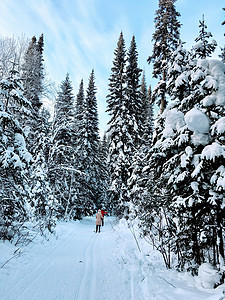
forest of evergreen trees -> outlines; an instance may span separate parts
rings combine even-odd
[[[218,45],[208,30],[203,16],[199,23],[199,34],[191,50],[187,50],[180,36],[180,13],[176,11],[175,0],[159,0],[159,7],[155,14],[155,31],[152,36],[153,48],[152,54],[146,59],[153,67],[153,77],[158,81],[153,90],[146,82],[145,73],[138,67],[138,52],[134,35],[127,50],[122,31],[114,53],[109,84],[109,91],[107,97],[107,112],[110,116],[107,132],[101,140],[99,133],[96,90],[94,70],[91,71],[86,90],[82,79],[77,94],[74,90],[68,73],[58,89],[55,101],[53,118],[43,105],[43,97],[49,94],[49,85],[45,78],[44,59],[44,40],[43,33],[39,38],[33,37],[30,41],[23,37],[17,39],[9,37],[0,38],[0,194],[0,239],[14,241],[22,236],[22,229],[29,220],[38,225],[42,231],[46,227],[51,233],[58,219],[73,220],[92,215],[102,206],[118,218],[126,218],[130,226],[138,221],[140,233],[154,248],[160,250],[167,268],[176,267],[180,270],[188,270],[194,274],[201,263],[208,262],[222,270],[224,265],[225,185],[225,47],[221,48],[221,54],[218,60],[210,58]],[[154,116],[154,108],[158,104],[160,112],[158,116]]]

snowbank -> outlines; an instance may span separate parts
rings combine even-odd
[[[215,285],[219,283],[220,281],[220,276],[217,270],[214,269],[213,266],[208,263],[204,263],[199,267],[198,276],[199,280],[202,287],[207,289],[211,289],[215,287]]]

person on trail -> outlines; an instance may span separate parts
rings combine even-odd
[[[106,211],[102,210],[101,209],[102,219],[102,226],[104,226],[104,216],[108,213]]]
[[[100,234],[100,229],[102,220],[102,216],[101,211],[99,208],[97,215],[96,213],[96,233],[99,232]]]

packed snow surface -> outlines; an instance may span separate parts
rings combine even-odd
[[[137,236],[141,252],[139,251],[134,238],[124,220],[117,222],[113,217],[107,217],[100,233],[95,233],[95,217],[89,217],[77,222],[63,222],[57,225],[56,235],[51,235],[49,241],[37,236],[28,246],[19,249],[8,242],[0,242],[0,300],[7,300],[126,300],[217,300],[221,297],[224,286],[220,286],[216,289],[206,289],[202,287],[203,277],[194,278],[186,273],[179,273],[174,270],[167,270],[164,266],[161,255],[142,239]],[[206,268],[201,268],[203,274]]]

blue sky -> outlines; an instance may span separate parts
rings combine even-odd
[[[139,66],[145,70],[148,83],[154,87],[155,81],[151,79],[151,68],[146,61],[152,50],[151,40],[154,29],[154,20],[155,12],[158,7],[158,0],[34,0],[0,0],[0,17],[1,23],[0,36],[20,36],[23,32],[30,38],[34,35],[38,38],[43,32],[45,41],[44,53],[45,65],[50,78],[58,83],[65,79],[66,73],[69,72],[73,85],[75,95],[77,94],[80,81],[83,77],[86,88],[91,70],[95,69],[100,127],[101,134],[105,129],[108,118],[105,112],[106,106],[105,98],[108,92],[108,79],[112,65],[113,55],[119,35],[122,29],[128,49],[133,33],[136,38],[139,55]],[[225,38],[223,34],[225,30],[225,26],[221,26],[222,21],[225,20],[225,13],[222,9],[225,5],[224,0],[176,0],[176,8],[181,14],[180,21],[183,25],[181,29],[181,39],[186,42],[186,48],[190,49],[199,33],[198,23],[204,13],[206,23],[214,38],[222,48],[225,44]],[[215,56],[220,53],[219,48]]]

